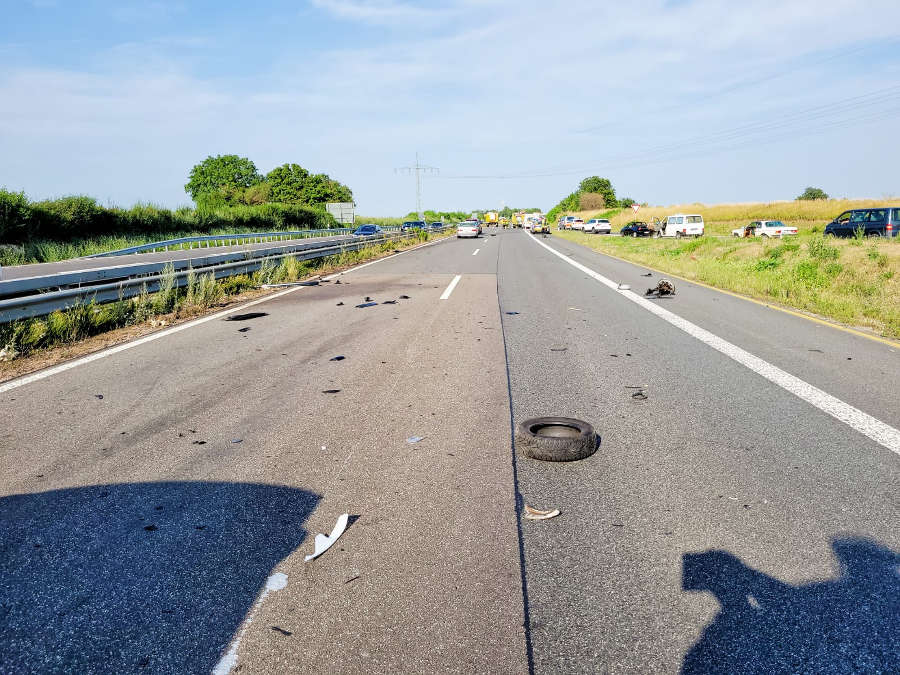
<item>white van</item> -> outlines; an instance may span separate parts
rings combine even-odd
[[[703,236],[705,232],[705,225],[702,215],[696,214],[675,214],[669,216],[661,222],[655,225],[655,237],[672,237],[679,238],[687,236]]]

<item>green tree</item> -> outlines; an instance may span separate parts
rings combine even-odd
[[[803,193],[795,199],[798,200],[825,200],[829,198],[828,194],[823,191],[822,189],[814,187],[807,187]]]
[[[292,163],[277,167],[268,173],[265,179],[271,189],[269,199],[274,202],[287,203],[305,203],[304,190],[310,177],[309,172],[298,164]]]
[[[617,205],[617,200],[614,189],[609,179],[603,178],[596,176],[591,176],[581,181],[578,191],[580,193],[598,193],[603,195],[604,201],[608,208]]]
[[[324,204],[330,202],[351,202],[353,198],[352,192],[349,188],[334,180],[325,174],[313,174],[308,177],[304,184],[301,194],[303,202],[311,205]]]
[[[192,168],[185,190],[198,205],[202,202],[212,203],[219,202],[229,203],[239,200],[244,190],[261,182],[262,178],[252,160],[234,155],[221,155],[214,157],[210,156]]]
[[[635,200],[627,197],[626,197],[619,200],[619,207],[624,208],[629,208],[636,203]]]

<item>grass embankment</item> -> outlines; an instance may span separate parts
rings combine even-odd
[[[279,264],[267,264],[251,275],[239,275],[216,281],[211,273],[192,275],[186,287],[176,288],[171,270],[158,293],[145,292],[135,297],[101,305],[92,302],[75,306],[65,311],[57,311],[45,317],[20,320],[9,324],[0,325],[0,381],[30,371],[9,363],[61,345],[72,345],[93,336],[127,327],[137,327],[118,341],[125,341],[163,326],[174,324],[229,305],[236,299],[243,301],[272,291],[258,290],[262,284],[291,282],[315,275],[325,275],[417,245],[429,239],[449,236],[452,232],[435,235],[425,232],[402,242],[389,242],[308,262],[285,257]],[[55,361],[79,355],[70,351]],[[32,370],[53,364],[51,360],[42,362]],[[100,348],[111,346],[114,342],[96,346]]]
[[[716,287],[817,314],[850,325],[868,327],[885,336],[900,338],[900,240],[826,240],[808,225],[798,236],[772,240],[705,237],[688,240],[673,240],[595,235],[569,231],[554,234],[605,253]],[[736,227],[763,216],[754,215],[737,221]],[[784,216],[774,215],[768,217],[789,221]],[[732,226],[716,222],[720,229]]]

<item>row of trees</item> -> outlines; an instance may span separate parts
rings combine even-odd
[[[354,197],[350,188],[324,174],[312,174],[306,169],[295,163],[284,164],[264,175],[259,172],[252,160],[236,155],[220,155],[214,157],[210,156],[192,168],[185,190],[199,206],[242,205],[257,205],[271,203],[302,205],[322,207],[329,202],[352,202]]]

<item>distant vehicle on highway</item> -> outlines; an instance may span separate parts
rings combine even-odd
[[[354,236],[371,236],[381,234],[384,232],[378,225],[374,224],[364,224],[356,229],[352,234]]]
[[[702,215],[696,214],[674,214],[669,216],[661,222],[655,224],[654,231],[654,237],[667,237],[680,238],[690,236],[698,237],[704,235],[705,231],[705,225]]]
[[[579,218],[575,218],[571,223],[570,229],[575,230],[584,230],[585,223],[583,219]]]
[[[611,234],[611,225],[609,219],[598,219],[594,218],[587,221],[582,228],[585,232],[589,232],[599,234]]]
[[[430,222],[429,227],[432,229],[440,229],[444,226],[442,222],[436,222],[438,221],[434,222]]]
[[[774,220],[762,220],[751,222],[745,227],[732,230],[733,237],[752,237],[759,236],[765,238],[770,238],[775,237],[782,238],[786,235],[796,235],[798,231],[797,227],[787,226],[780,221]]]
[[[457,238],[470,237],[477,238],[481,233],[481,226],[479,222],[474,220],[468,220],[458,224],[457,230]]]
[[[428,227],[424,221],[405,221],[401,226],[401,231],[405,231],[413,229],[425,229]]]
[[[621,236],[628,236],[635,237],[650,236],[653,232],[649,227],[647,223],[642,221],[631,221],[621,228],[620,232]]]
[[[853,237],[860,228],[865,237],[896,237],[900,228],[900,208],[892,207],[880,207],[869,209],[857,209],[846,211],[825,226],[824,236],[847,237]]]

